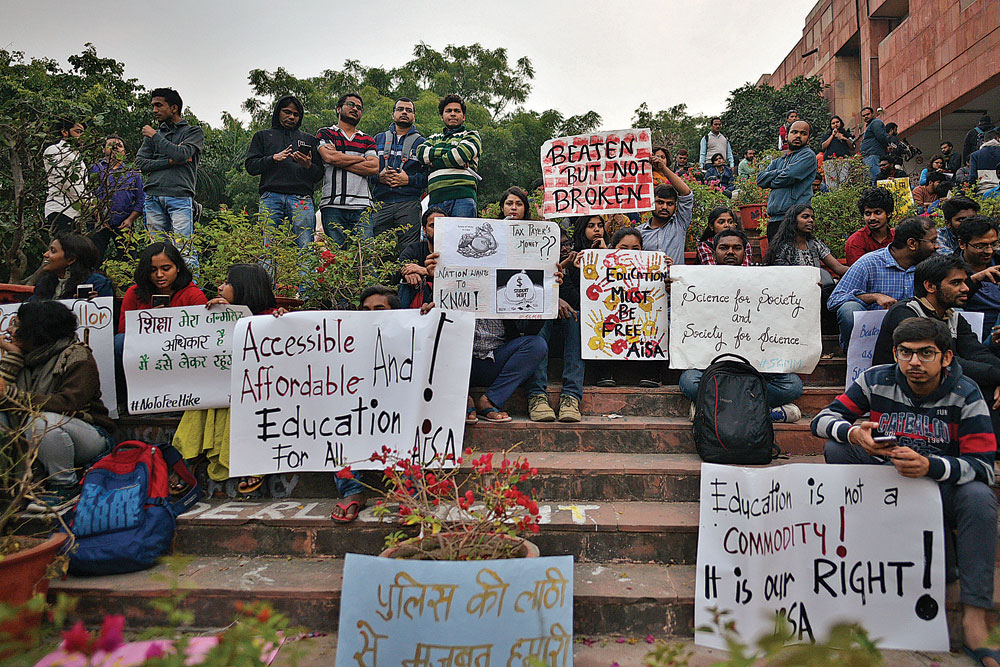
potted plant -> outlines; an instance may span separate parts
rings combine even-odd
[[[500,453],[496,463],[494,452],[475,457],[469,448],[457,459],[452,455],[436,455],[426,466],[395,455],[385,446],[381,453],[372,454],[372,460],[384,464],[384,490],[367,487],[383,497],[375,503],[374,513],[381,521],[395,519],[404,527],[419,527],[418,535],[402,530],[387,535],[382,557],[452,561],[457,560],[480,560],[539,556],[538,547],[521,536],[538,533],[539,509],[530,492],[521,490],[538,472],[522,457],[510,458],[510,450]],[[337,474],[343,477],[352,475],[348,467]]]

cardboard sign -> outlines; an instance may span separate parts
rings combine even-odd
[[[879,648],[938,651],[949,650],[945,605],[945,576],[942,507],[937,483],[927,478],[905,479],[892,466],[801,464],[754,468],[702,464],[695,614],[695,628],[711,622],[711,608],[727,611],[742,639],[751,640],[775,632],[775,614],[784,610],[796,643],[824,640],[837,623],[858,623],[879,641]],[[720,635],[696,630],[696,643],[717,648],[727,648]]]
[[[583,359],[662,360],[667,359],[668,304],[665,280],[667,274],[666,255],[661,252],[622,250],[599,250],[589,249],[582,252],[580,290],[580,321],[582,329],[581,343]]]
[[[812,373],[820,358],[822,349],[820,330],[820,270],[815,267],[675,266],[671,266],[670,367],[680,369],[705,369],[719,354],[730,353],[744,357],[762,373]]]
[[[553,222],[450,218],[443,218],[436,221],[434,247],[441,255],[434,277],[434,300],[436,307],[451,311],[457,310],[474,313],[481,318],[512,319],[554,319],[558,311],[558,291],[554,277],[559,256],[559,226]]]
[[[534,664],[530,659],[555,667],[573,666],[573,560],[571,556],[457,562],[390,559],[347,553],[345,560],[342,599],[351,601],[340,608],[336,666],[402,665],[406,667],[525,665]]]
[[[435,310],[423,316],[416,310],[376,311],[314,311],[291,313],[280,318],[257,317],[238,322],[234,338],[230,432],[231,447],[230,470],[232,476],[311,471],[335,471],[350,463],[356,469],[382,468],[368,458],[384,445],[402,454],[427,462],[436,454],[461,456],[468,383],[471,365],[474,318],[466,313]]]
[[[877,181],[876,185],[895,193],[902,198],[909,208],[915,209],[916,205],[912,195],[909,178],[904,177],[881,180]]]
[[[77,338],[90,347],[95,360],[100,378],[101,399],[113,420],[118,417],[116,390],[114,347],[115,324],[113,314],[113,297],[98,297],[91,300],[76,299],[58,301],[73,311],[77,318]],[[0,304],[0,333],[6,331],[10,318],[16,314],[21,303]]]
[[[649,160],[652,154],[650,129],[629,129],[556,138],[544,142],[540,150],[544,189],[542,212],[545,218],[556,218],[581,215],[623,213],[653,210],[653,185],[652,166]]]
[[[195,306],[138,310],[125,312],[126,333],[123,358],[128,394],[129,414],[142,414],[185,410],[229,407],[230,370],[232,363],[232,333],[237,321],[252,314],[246,306]]]

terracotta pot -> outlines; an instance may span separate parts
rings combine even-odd
[[[386,558],[435,560],[431,557],[420,553],[416,546],[421,538],[412,538],[382,551],[378,556]],[[514,558],[536,558],[540,556],[539,548],[532,542],[523,538],[498,534],[492,538],[516,545]],[[424,537],[423,541],[433,543],[434,538]],[[449,536],[455,533],[442,533]]]
[[[17,303],[26,301],[32,296],[35,286],[14,284],[0,283],[0,304]]]
[[[17,606],[25,603],[37,593],[47,594],[49,581],[45,576],[47,569],[69,536],[64,533],[57,533],[45,540],[35,540],[38,544],[10,555],[0,561],[0,581],[4,582],[4,586],[0,589],[0,601],[9,605]],[[21,613],[20,615],[0,625],[0,631],[19,641],[28,641],[40,625],[41,613]],[[0,660],[6,656],[0,653]]]
[[[751,205],[739,205],[739,212],[743,229],[749,231],[757,231],[761,226],[763,220],[766,228],[765,204],[753,204]]]

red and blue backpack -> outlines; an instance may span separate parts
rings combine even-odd
[[[99,575],[132,572],[152,567],[171,547],[176,528],[176,517],[194,505],[200,498],[200,490],[196,480],[185,464],[179,452],[170,445],[153,446],[139,441],[127,441],[119,444],[108,454],[93,464],[84,477],[80,496],[68,522],[76,539],[76,548],[70,555],[69,573]],[[170,493],[169,472],[174,471],[187,487],[182,495],[172,497]]]

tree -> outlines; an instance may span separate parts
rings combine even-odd
[[[728,97],[726,110],[721,116],[726,135],[732,143],[735,153],[742,153],[748,148],[754,148],[757,152],[778,146],[778,127],[783,123],[788,110],[796,109],[802,118],[810,122],[813,129],[810,144],[816,151],[820,149],[820,138],[829,125],[830,113],[827,99],[822,95],[827,86],[819,76],[805,77],[799,76],[780,89],[767,85],[757,85],[749,83],[732,91]]]
[[[633,127],[640,128],[649,127],[652,132],[653,143],[667,146],[673,156],[679,148],[687,148],[692,157],[692,162],[697,160],[700,140],[710,129],[710,117],[699,114],[692,116],[688,113],[686,104],[679,104],[652,114],[644,101],[635,111],[632,119]]]

